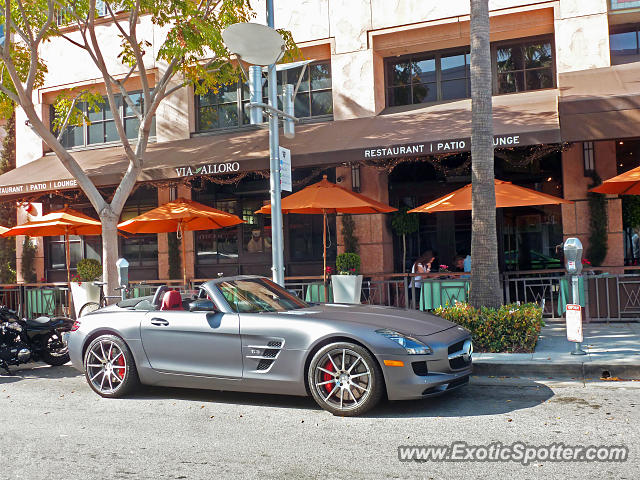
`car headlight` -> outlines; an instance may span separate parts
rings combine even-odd
[[[380,329],[375,332],[395,342],[406,350],[407,354],[414,355],[429,355],[433,353],[432,349],[418,340],[414,338],[389,329]]]

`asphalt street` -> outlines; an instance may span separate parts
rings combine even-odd
[[[475,377],[471,385],[437,399],[407,402],[387,402],[361,418],[337,418],[318,408],[310,398],[175,389],[143,388],[129,399],[104,400],[92,392],[81,375],[70,367],[29,366],[14,370],[15,376],[0,375],[0,479],[101,479],[336,478],[500,478],[625,479],[637,478],[640,465],[640,382],[603,382],[591,383]],[[629,460],[623,463],[576,463],[536,462],[526,466],[513,462],[399,462],[398,445],[441,445],[460,440],[476,445],[522,441],[534,446],[561,442],[567,445],[629,445]]]

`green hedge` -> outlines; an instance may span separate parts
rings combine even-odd
[[[500,352],[519,353],[530,353],[534,351],[541,328],[544,324],[541,308],[537,304],[504,305],[497,309],[485,308],[477,309],[465,303],[459,303],[452,306],[441,307],[434,311],[435,314],[464,327],[472,332],[475,351],[496,353]]]

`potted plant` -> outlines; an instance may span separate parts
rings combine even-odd
[[[334,303],[340,303],[360,304],[361,295],[362,277],[359,273],[360,267],[360,256],[355,253],[344,253],[337,256],[336,261],[336,268],[338,273],[331,276]]]
[[[80,309],[88,302],[94,302],[99,303],[100,299],[100,287],[91,283],[101,277],[103,272],[102,265],[96,259],[81,259],[77,265],[77,275],[72,275],[71,290],[76,318],[79,314]]]

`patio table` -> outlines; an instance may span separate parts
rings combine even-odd
[[[327,302],[327,295],[326,297],[325,285],[321,283],[316,283],[312,284],[308,284],[305,295],[305,301],[314,303],[318,302],[323,303],[333,303],[333,293],[331,287],[328,288],[329,292],[329,298]]]
[[[452,305],[457,302],[467,302],[469,289],[469,281],[461,280],[451,280],[447,279],[443,280],[436,279],[434,280],[423,280],[422,283],[420,299],[420,311],[432,310],[445,305]]]

